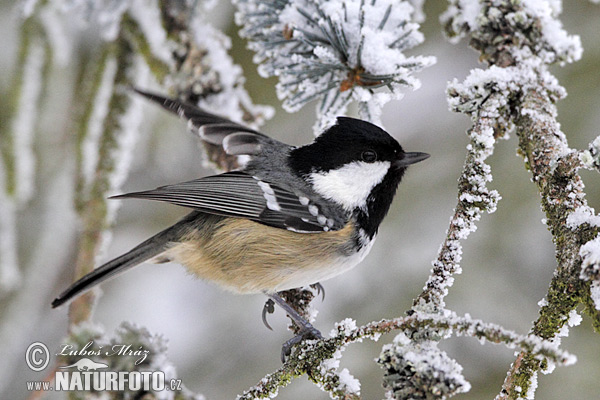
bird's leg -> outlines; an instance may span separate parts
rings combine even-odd
[[[290,354],[292,347],[303,340],[308,339],[321,339],[323,338],[320,332],[283,299],[278,293],[267,293],[267,295],[273,302],[278,304],[287,314],[297,326],[299,328],[296,336],[285,342],[282,348],[282,362],[284,362],[286,357]]]
[[[267,314],[271,314],[274,313],[274,301],[269,298],[265,303],[262,312],[262,319],[263,323],[268,329],[273,330],[268,322],[267,318]],[[325,298],[325,289],[320,283],[316,283],[309,286],[317,291],[317,295],[321,295],[323,302]],[[295,290],[296,293],[299,290]],[[279,292],[282,293],[287,293],[285,292]]]

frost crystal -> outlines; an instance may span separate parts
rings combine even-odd
[[[534,0],[509,1],[505,0],[491,0],[482,5],[480,1],[467,0],[452,0],[448,9],[442,16],[441,20],[445,27],[446,33],[452,40],[457,40],[469,33],[471,37],[471,45],[482,52],[482,59],[487,60],[492,64],[503,66],[514,65],[515,61],[521,62],[533,54],[548,64],[557,62],[561,63],[577,61],[581,57],[582,49],[579,37],[568,35],[562,26],[561,22],[556,18],[561,11],[560,2],[554,2]]]
[[[279,76],[277,91],[286,110],[295,111],[311,100],[322,98],[317,108],[319,119],[317,130],[332,122],[337,114],[343,113],[351,100],[360,102],[359,110],[362,118],[377,122],[382,106],[390,100],[400,98],[402,87],[418,88],[419,82],[412,74],[434,63],[434,57],[406,56],[403,52],[422,42],[424,37],[418,30],[418,25],[412,21],[413,7],[408,1],[394,0],[377,0],[368,2],[357,0],[335,0],[331,1],[313,0],[247,0],[236,0],[239,11],[236,16],[238,23],[243,25],[242,35],[250,39],[250,48],[256,52],[255,62],[260,63],[259,72],[264,76]]]
[[[346,395],[351,394],[359,395],[361,386],[359,381],[350,374],[349,370],[345,368],[338,372],[338,370],[342,353],[345,349],[345,345],[335,351],[331,358],[323,360],[320,364],[318,370],[320,377],[317,384],[322,390],[329,392],[332,398],[339,398],[338,395],[342,394]],[[347,318],[346,322],[351,321],[352,324],[355,322]],[[340,329],[345,328],[340,325]],[[335,393],[337,397],[333,397]]]
[[[12,128],[14,139],[14,146],[12,150],[15,155],[15,172],[16,198],[17,202],[27,202],[33,194],[34,190],[35,157],[33,149],[33,141],[38,112],[38,105],[42,89],[45,50],[42,43],[36,40],[32,45],[25,61],[22,81],[23,85],[16,114],[13,120]]]
[[[586,205],[583,205],[578,207],[571,213],[569,215],[566,222],[568,227],[572,229],[575,229],[584,224],[588,224],[592,227],[600,227],[600,216],[596,215],[594,209]]]
[[[71,346],[70,351],[79,350],[88,345],[90,351],[98,352],[94,357],[94,361],[107,364],[109,370],[122,371],[163,371],[165,375],[165,382],[176,379],[176,369],[167,357],[167,340],[161,336],[150,333],[147,329],[128,322],[123,322],[116,330],[114,336],[109,337],[100,325],[87,322],[71,327],[71,334],[63,342]],[[140,398],[148,395],[157,399],[172,400],[176,399],[187,400],[205,400],[204,396],[195,394],[184,386],[177,392],[164,391],[158,392],[154,390],[144,391],[140,388],[136,390],[133,385],[127,389],[127,384],[122,398]],[[82,356],[76,355],[62,355],[58,357],[60,364],[70,365],[80,360]],[[80,392],[81,398],[96,398],[100,393],[92,389]],[[126,351],[122,348],[127,345]]]
[[[459,393],[469,392],[471,386],[462,375],[462,367],[452,359],[448,357],[446,353],[438,349],[436,343],[432,341],[416,342],[412,341],[403,332],[394,339],[393,344],[385,345],[378,361],[385,370],[384,381],[384,387],[386,391],[386,399],[447,399]]]
[[[360,394],[360,382],[350,374],[348,369],[345,368],[339,373],[340,387],[352,393]]]
[[[522,399],[529,400],[533,400],[535,397],[535,392],[537,388],[538,384],[538,377],[537,372],[534,372],[531,377],[529,381],[529,384],[527,392],[525,393],[525,397]]]
[[[0,286],[0,293],[4,294],[9,291],[16,289],[20,284],[22,280],[22,276],[18,266],[16,221],[17,217],[16,206],[14,200],[7,197],[3,190],[0,190]],[[0,186],[5,187],[3,166],[0,162]]]
[[[600,280],[600,236],[598,236],[594,239],[589,241],[582,246],[581,247],[579,253],[582,259],[582,263],[580,275],[580,278],[586,280]]]
[[[589,169],[595,168],[600,171],[600,135],[596,139],[589,144],[589,149],[585,151],[580,154],[580,158],[585,167]]]
[[[192,23],[195,43],[207,54],[200,62],[205,68],[194,67],[201,72],[202,76],[192,76],[198,80],[191,86],[195,90],[197,86],[206,87],[206,79],[212,79],[218,82],[218,91],[203,93],[201,105],[208,110],[222,115],[226,115],[234,121],[244,121],[245,114],[251,113],[255,120],[249,124],[256,126],[262,125],[266,119],[270,119],[275,112],[272,107],[253,104],[247,92],[243,87],[244,79],[243,72],[240,66],[234,63],[232,58],[227,52],[231,46],[231,41],[227,36],[209,24],[203,16],[198,13]],[[181,81],[177,82],[180,87],[185,87]],[[207,71],[211,72],[206,76]]]
[[[99,28],[101,37],[105,40],[110,41],[115,40],[118,34],[121,18],[130,6],[131,1],[127,0],[56,0],[55,4],[56,8],[60,9],[64,12],[72,16],[83,26],[90,24]]]
[[[595,281],[591,283],[590,288],[590,295],[594,304],[595,308],[600,311],[600,281]]]

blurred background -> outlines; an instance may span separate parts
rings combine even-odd
[[[403,315],[425,283],[456,202],[456,184],[464,159],[469,118],[448,111],[444,89],[450,79],[462,80],[477,63],[478,55],[463,42],[452,46],[443,37],[438,19],[445,2],[426,2],[426,20],[421,27],[427,41],[411,53],[437,56],[438,63],[417,75],[423,87],[386,106],[382,118],[386,129],[409,151],[428,151],[432,158],[409,169],[369,257],[354,270],[323,283],[327,294],[324,302],[314,301],[319,313],[315,326],[327,333],[335,322],[348,317],[356,320],[358,324]],[[236,296],[192,277],[180,265],[143,265],[105,284],[92,319],[110,333],[124,321],[131,321],[169,339],[168,356],[188,388],[211,399],[231,399],[280,366],[279,354],[282,343],[290,337],[283,312],[278,310],[269,318],[274,331],[266,330],[260,318],[265,296]],[[19,289],[0,298],[0,399],[28,398],[24,382],[42,378],[27,368],[23,360],[26,347],[35,340],[56,348],[63,340],[68,326],[67,307],[51,310],[50,301],[71,282],[79,228],[72,201],[74,157],[68,125],[73,69],[69,67],[50,70],[52,81],[44,96],[35,148],[36,166],[35,195],[18,214],[18,252],[24,278]],[[499,142],[490,160],[494,181],[489,185],[503,195],[495,214],[485,215],[464,245],[462,269],[446,300],[449,309],[526,334],[537,317],[539,302],[545,295],[555,267],[554,247],[542,219],[537,190],[516,151],[516,138]],[[599,6],[583,1],[565,2],[562,20],[569,34],[580,34],[585,52],[579,63],[551,69],[570,95],[558,104],[559,120],[572,148],[585,148],[600,132],[600,43],[598,39]],[[195,139],[187,132],[186,123],[148,103],[129,176],[122,189],[127,192],[193,179],[212,172],[204,169]],[[231,57],[244,68],[246,87],[255,103],[274,105],[277,114],[262,127],[262,131],[289,144],[303,144],[313,139],[314,108],[309,106],[292,115],[278,107],[274,86],[277,80],[260,78],[233,21],[233,8],[225,1],[214,10],[210,21],[232,38]],[[539,377],[537,399],[600,399],[600,338],[585,318],[563,341],[563,348],[577,355],[578,363]],[[473,384],[470,392],[456,398],[467,399],[494,398],[514,357],[514,350],[465,338],[451,338],[440,345],[464,367],[464,376]],[[166,204],[129,200],[121,204],[113,229],[113,239],[99,261],[105,261],[124,252],[186,214],[186,210]],[[384,344],[393,340],[394,332],[374,343],[369,341],[348,347],[340,364],[361,381],[363,399],[383,398],[382,372],[374,361]],[[19,23],[12,4],[0,2],[0,88],[5,93],[16,70]],[[325,399],[329,397],[303,377],[280,391],[278,399]],[[589,205],[600,209],[600,175],[582,170]]]

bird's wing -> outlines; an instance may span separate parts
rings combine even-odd
[[[153,190],[125,194],[113,197],[118,198],[137,198],[161,201],[199,210],[207,213],[248,219],[278,228],[305,233],[320,232],[339,229],[344,225],[339,223],[341,217],[332,218],[322,215],[319,207],[307,197],[293,193],[276,185],[259,179],[243,172],[235,171],[171,185],[163,186]]]
[[[260,153],[265,145],[284,145],[282,143],[246,126],[233,122],[227,119],[208,112],[192,104],[134,88],[135,92],[159,104],[165,109],[178,115],[183,118],[187,119],[191,125],[198,133],[201,139],[213,145],[222,146],[226,154],[231,156],[246,155],[255,155]]]

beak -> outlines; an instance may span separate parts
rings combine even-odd
[[[430,155],[426,153],[418,152],[405,152],[403,158],[395,161],[394,165],[398,167],[405,167],[412,164],[422,161],[430,157]]]

